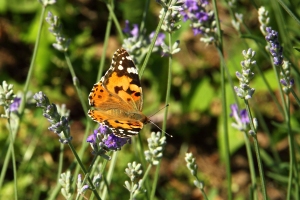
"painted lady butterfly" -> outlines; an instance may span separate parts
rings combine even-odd
[[[143,127],[143,125],[149,122],[149,118],[142,113],[143,95],[137,69],[129,54],[125,49],[121,48],[116,51],[113,56],[111,66],[99,82],[94,85],[89,95],[89,105],[95,108],[89,110],[88,115],[95,121],[109,127],[116,136],[123,138],[131,137],[138,134]]]

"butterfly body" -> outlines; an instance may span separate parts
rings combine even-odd
[[[95,108],[89,110],[88,115],[95,121],[109,127],[116,136],[124,138],[127,138],[138,134],[143,127],[143,125],[149,122],[149,118],[142,113],[143,95],[138,73],[138,71],[131,58],[125,49],[121,48],[116,51],[113,56],[111,65],[105,75],[101,78],[99,82],[94,85],[89,95],[89,105]]]

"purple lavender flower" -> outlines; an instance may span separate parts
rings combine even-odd
[[[266,30],[267,34],[265,38],[268,42],[270,46],[269,45],[269,50],[273,58],[274,65],[278,66],[282,64],[283,62],[283,49],[279,42],[278,36],[278,32],[277,32],[270,27],[266,27]]]
[[[89,143],[94,144],[96,144],[97,138],[97,132],[96,134],[94,130],[94,133],[88,136],[86,141]]]
[[[291,79],[288,85],[287,81],[284,79],[280,79],[280,83],[285,86],[293,86],[294,84],[294,79]]]
[[[124,33],[128,35],[128,38],[124,39],[123,44],[122,46],[132,55],[135,63],[138,64],[138,60],[134,59],[137,57],[141,57],[141,54],[145,53],[148,51],[149,45],[150,45],[154,35],[154,33],[149,34],[151,35],[146,35],[144,30],[140,31],[138,26],[137,24],[133,24],[133,26],[132,30],[128,20],[125,21],[125,26],[123,30]],[[164,43],[163,42],[165,38],[165,35],[161,33],[160,32],[155,43],[155,48],[154,46],[153,52],[154,52],[159,50],[158,46],[159,46]]]
[[[246,109],[241,110],[239,111],[237,104],[233,104],[229,107],[231,108],[231,112],[230,117],[233,117],[235,119],[236,123],[232,123],[232,125],[235,129],[236,128],[241,131],[245,131],[247,127],[250,123],[250,122]]]
[[[240,111],[240,118],[242,123],[245,124],[249,124],[250,122],[246,109],[244,109]]]
[[[159,33],[157,39],[155,43],[155,46],[160,46],[164,43],[165,35],[164,33]],[[149,37],[151,40],[154,36],[155,32],[152,32],[149,36]]]
[[[213,11],[208,11],[207,9],[208,1],[206,0],[183,0],[184,3],[183,6],[184,9],[180,11],[180,13],[183,17],[183,22],[188,20],[192,23],[190,25],[193,31],[194,35],[196,35],[201,34],[202,36],[200,39],[202,42],[210,44],[217,40],[216,27],[215,17]]]
[[[127,34],[131,37],[138,37],[139,35],[139,29],[138,24],[133,24],[133,28],[131,31],[130,26],[128,19],[127,21],[126,19],[125,24],[125,29],[124,27],[123,32]]]
[[[100,149],[100,150],[104,148],[111,150],[115,150],[122,149],[120,148],[128,142],[129,142],[129,139],[125,138],[120,138],[110,133],[110,129],[105,126],[101,124],[100,124],[99,128],[95,130],[94,131],[92,135],[88,136],[87,141],[88,142],[89,142],[94,150]],[[98,145],[99,143],[99,147]]]
[[[108,148],[119,149],[124,145],[127,143],[128,139],[124,138],[120,138],[112,134],[110,134],[107,138],[104,143]]]
[[[57,108],[55,104],[50,104],[48,97],[41,91],[37,93],[32,97],[36,100],[37,107],[39,107],[43,108],[43,115],[51,124],[49,128],[48,129],[52,131],[58,135],[60,139],[59,140],[60,142],[65,144],[70,142],[73,139],[70,135],[70,127],[68,117],[64,116],[61,116],[58,112]]]
[[[9,110],[12,112],[18,111],[19,105],[20,107],[21,99],[22,98],[16,97],[15,97],[12,104],[10,106]]]

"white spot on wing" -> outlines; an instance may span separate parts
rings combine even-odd
[[[130,67],[132,68],[127,68],[127,72],[129,73],[138,74],[137,69],[134,67]]]
[[[128,130],[128,132],[134,134],[138,134],[140,132]]]
[[[133,59],[129,56],[127,56],[125,57],[129,60],[131,60]]]
[[[118,70],[122,71],[124,68],[122,65],[119,65],[118,68]]]

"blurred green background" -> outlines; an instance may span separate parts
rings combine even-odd
[[[184,161],[184,152],[191,151],[196,156],[199,169],[199,176],[205,181],[207,193],[211,199],[226,199],[225,178],[225,168],[222,159],[222,143],[221,102],[219,58],[215,48],[199,41],[200,36],[194,36],[187,23],[182,23],[182,28],[174,34],[173,40],[179,39],[181,51],[173,56],[171,99],[167,127],[167,131],[173,138],[168,137],[157,193],[158,199],[201,199],[200,191],[195,188]],[[113,25],[106,55],[102,55],[103,41],[108,15],[108,10],[103,2],[89,0],[61,0],[47,9],[60,17],[64,34],[72,39],[69,54],[88,104],[87,97],[96,79],[101,56],[106,56],[105,71],[109,66],[113,54],[122,44]],[[29,104],[15,142],[20,190],[20,195],[27,199],[44,199],[56,183],[59,146],[58,137],[47,129],[50,124],[42,117],[42,111]],[[23,90],[32,55],[41,13],[41,6],[37,0],[0,0],[0,82],[4,80],[13,85],[16,93]],[[71,113],[71,131],[75,147],[79,146],[83,138],[86,122],[85,116],[72,82],[72,78],[65,62],[63,54],[51,47],[55,39],[48,31],[48,26],[45,21],[33,77],[28,88],[33,92],[43,91],[54,104],[66,104]],[[284,163],[275,169],[280,170],[281,179],[276,180],[267,178],[274,172],[271,148],[272,143],[283,161],[288,161],[288,144],[284,128],[277,128],[276,123],[282,122],[283,117],[278,111],[258,73],[250,85],[257,90],[251,102],[256,117],[264,120],[271,133],[270,138],[260,127],[258,137],[262,151],[267,180],[267,189],[271,199],[282,199],[285,195],[288,170]],[[244,21],[251,34],[239,35],[231,24],[231,18],[226,2],[221,0],[218,5],[224,38],[224,50],[226,63],[236,85],[235,71],[240,70],[240,62],[243,58],[241,51],[250,47],[257,52],[256,59],[276,95],[278,91],[276,80],[270,63],[264,55],[265,40],[260,32],[257,17],[257,9],[251,1],[240,1],[235,9],[244,14]],[[168,58],[153,53],[141,81],[144,93],[144,113],[149,116],[164,105],[166,89]],[[235,199],[244,199],[249,191],[250,180],[243,135],[231,127],[231,119],[229,125],[233,188]],[[121,195],[129,195],[123,185],[127,178],[123,171],[127,164],[136,158],[130,145],[126,145],[119,155],[117,169],[112,181],[112,200]],[[124,21],[129,20],[131,24],[140,23],[145,1],[124,0],[115,2],[115,13],[120,23],[124,28]],[[150,8],[146,22],[147,33],[153,32],[157,25],[160,6],[151,0]],[[297,45],[296,38],[299,38],[299,32],[295,27],[295,23],[287,14],[285,18],[285,27],[289,28],[289,36],[281,35],[281,37],[290,38]],[[1,191],[3,197],[12,197],[13,188],[12,181],[12,168],[10,167],[5,178],[4,186]],[[0,146],[7,144],[8,133],[5,120],[0,118]],[[299,108],[292,102],[291,110],[293,127],[299,127]],[[141,133],[144,140],[150,136],[150,131],[159,131],[155,126],[147,125]],[[227,106],[234,103],[233,92],[228,83],[227,88]],[[162,127],[163,111],[150,118],[159,126]],[[73,160],[71,152],[66,147],[65,162],[65,170]],[[275,16],[270,7],[271,26],[276,29]],[[93,156],[87,151],[84,160],[87,166]],[[6,150],[1,151],[0,167],[2,165]],[[293,52],[293,58],[296,64],[299,57],[298,53]],[[268,1],[259,1],[260,5],[269,6]],[[286,54],[293,49],[284,49]],[[242,32],[246,32],[246,28],[242,25]]]

